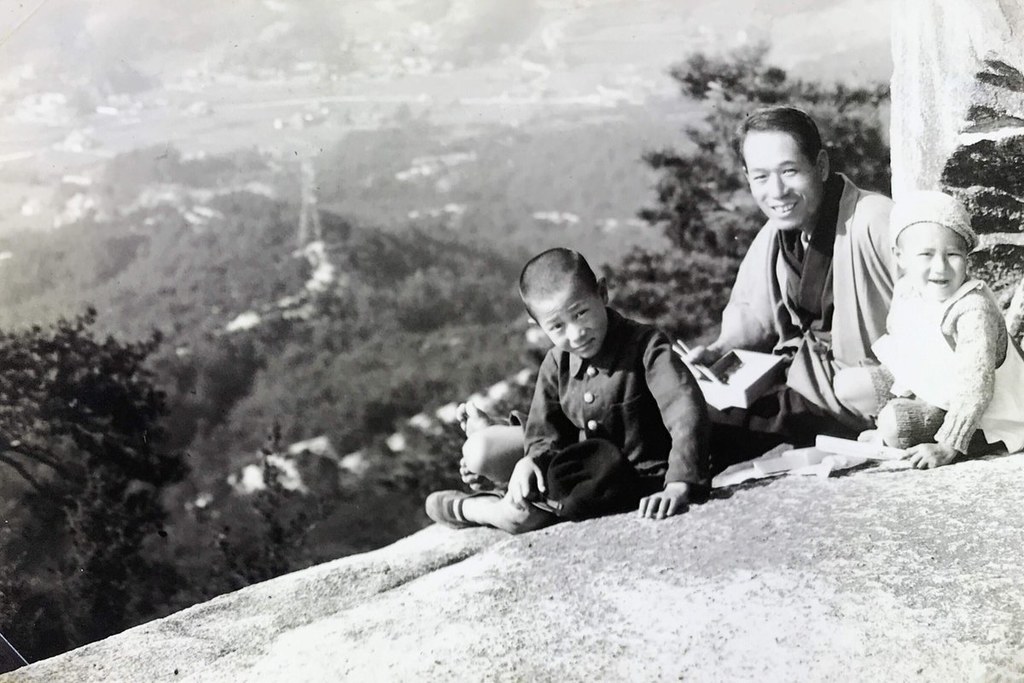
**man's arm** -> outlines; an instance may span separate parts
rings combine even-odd
[[[886,332],[886,322],[893,297],[896,267],[889,239],[889,213],[893,201],[881,195],[866,192],[858,199],[852,219],[848,220],[849,229],[844,239],[837,238],[833,261],[834,303],[832,346],[834,358],[844,365],[856,365],[866,359],[872,359],[871,345]]]
[[[890,237],[890,215],[893,204],[892,200],[882,195],[871,193],[862,198],[857,210],[862,215],[857,218],[866,225],[866,233],[870,242],[872,256],[881,266],[881,270],[878,274],[878,281],[891,293],[895,284],[897,268]]]
[[[761,351],[770,351],[778,340],[777,314],[776,308],[781,305],[772,291],[777,288],[773,244],[776,233],[773,229],[765,227],[759,231],[741,263],[727,305],[722,314],[722,324],[718,339],[708,345],[713,355],[720,356],[736,348]]]

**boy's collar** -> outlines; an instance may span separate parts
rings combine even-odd
[[[606,333],[600,349],[591,359],[585,359],[569,352],[569,372],[570,376],[578,378],[589,364],[602,369],[611,365],[621,347],[617,340],[620,335],[623,317],[614,310],[606,306],[608,325]]]

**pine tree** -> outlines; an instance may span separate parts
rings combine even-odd
[[[160,341],[159,336],[137,343],[123,343],[113,338],[97,339],[90,329],[96,319],[92,309],[75,319],[59,321],[52,327],[0,333],[0,461],[24,483],[16,510],[18,524],[2,549],[6,575],[2,590],[12,597],[12,608],[3,614],[0,628],[31,660],[123,630],[154,610],[176,588],[179,576],[153,552],[163,540],[165,512],[160,500],[161,489],[184,478],[187,469],[182,455],[164,450],[160,421],[165,412],[163,394],[156,388],[145,362]]]

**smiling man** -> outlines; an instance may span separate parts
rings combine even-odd
[[[833,383],[839,369],[874,361],[870,346],[885,330],[885,319],[892,296],[895,267],[887,236],[891,199],[859,189],[849,178],[833,171],[815,122],[805,113],[792,107],[774,107],[755,111],[740,125],[735,144],[754,199],[767,219],[744,258],[723,317],[719,337],[706,347],[694,347],[687,355],[691,361],[710,363],[734,348],[773,352],[790,356],[785,382],[746,409],[712,410],[712,448],[719,469],[729,463],[753,457],[779,443],[809,444],[818,433],[854,438],[871,420],[852,407],[859,403]]]

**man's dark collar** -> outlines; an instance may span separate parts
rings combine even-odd
[[[584,359],[574,354],[569,353],[569,375],[578,378],[588,365],[592,365],[600,369],[607,368],[615,361],[622,346],[620,341],[624,328],[624,320],[621,315],[607,306],[608,325],[605,337],[601,347],[595,356],[590,359]]]
[[[830,258],[833,254],[836,229],[842,196],[845,189],[845,179],[837,173],[831,173],[823,185],[823,196],[807,246],[812,249]]]

